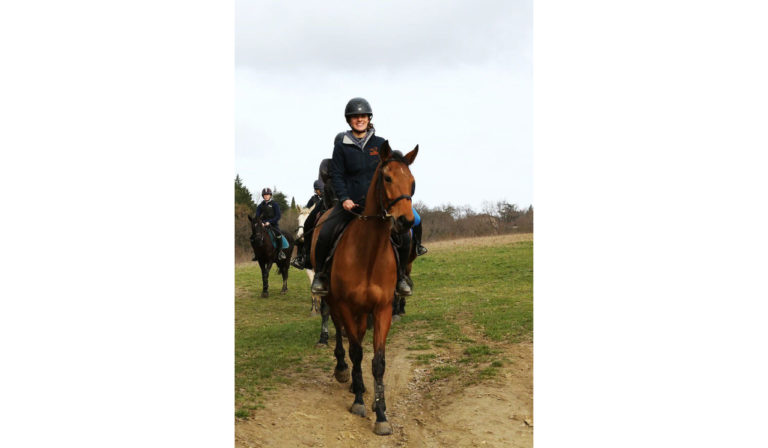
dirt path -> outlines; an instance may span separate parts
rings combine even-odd
[[[297,380],[293,385],[281,387],[268,398],[265,409],[257,410],[249,420],[236,422],[236,447],[397,447],[402,446],[425,447],[531,447],[533,435],[532,418],[533,395],[532,374],[533,351],[531,343],[492,345],[508,361],[497,376],[466,387],[455,377],[429,382],[429,366],[418,366],[411,351],[406,350],[410,334],[404,332],[393,335],[388,342],[385,378],[388,417],[395,432],[389,436],[377,436],[372,432],[376,414],[371,411],[373,382],[370,370],[371,350],[369,345],[364,345],[363,373],[367,391],[364,397],[369,416],[363,418],[350,414],[347,410],[353,399],[348,383],[338,384],[329,371],[314,378]],[[455,356],[449,347],[438,353],[438,358]],[[329,358],[333,357],[331,348],[326,350]]]

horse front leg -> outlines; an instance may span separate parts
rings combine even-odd
[[[263,288],[261,296],[262,298],[266,298],[269,296],[268,291],[268,283],[269,271],[271,264],[260,262],[260,267],[262,272],[262,276]]]
[[[348,334],[349,344],[349,354],[353,365],[352,370],[352,391],[355,395],[353,403],[349,409],[351,413],[363,417],[367,416],[364,404],[363,396],[365,389],[363,381],[361,363],[363,355],[360,341],[354,336]],[[348,329],[348,333],[353,333],[352,329]]]
[[[358,317],[355,322],[348,312],[344,316],[348,334],[349,346],[349,356],[353,363],[352,374],[352,391],[355,396],[353,403],[348,411],[354,414],[363,417],[367,416],[364,403],[363,396],[366,390],[363,379],[361,365],[363,356],[362,343],[366,329],[367,314]]]
[[[311,301],[312,299],[311,305],[310,316],[314,316],[314,315],[322,313],[321,309],[322,305],[320,303],[322,299],[318,296],[311,294]],[[310,286],[314,278],[314,272],[310,269],[306,269],[306,273],[309,279]],[[323,322],[326,322],[325,318]]]
[[[322,319],[321,324],[321,332],[320,337],[315,347],[327,347],[329,338],[328,321],[330,314],[329,308],[326,302],[323,300],[320,306]]]
[[[385,348],[387,335],[391,324],[391,308],[387,307],[382,307],[375,311],[374,324],[374,356],[372,360],[372,371],[374,378],[374,398],[373,409],[376,414],[376,421],[374,429],[374,433],[378,435],[387,435],[392,434],[392,428],[386,417],[386,405],[384,393],[385,389],[383,378],[385,370]]]

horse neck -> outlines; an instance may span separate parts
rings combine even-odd
[[[365,207],[363,211],[363,215],[373,217],[364,221],[360,220],[356,220],[351,223],[349,227],[348,232],[355,234],[359,233],[361,235],[351,238],[358,242],[360,237],[372,243],[364,246],[375,251],[381,247],[388,245],[391,228],[391,220],[375,219],[383,215],[383,211],[381,207],[381,184],[378,180],[380,175],[381,164],[375,172],[367,193]],[[358,255],[364,255],[366,251],[360,251]]]
[[[381,182],[379,181],[381,174],[380,172],[382,167],[380,162],[379,165],[375,171],[366,196],[366,204],[362,215],[371,216],[380,216],[384,214],[381,206]]]

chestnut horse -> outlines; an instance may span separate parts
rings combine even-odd
[[[414,223],[411,198],[415,188],[415,182],[409,168],[418,154],[418,145],[404,157],[399,151],[392,151],[387,141],[379,150],[380,160],[368,190],[363,213],[349,223],[336,246],[332,261],[329,279],[329,291],[326,299],[336,331],[336,344],[334,352],[337,362],[334,373],[338,382],[347,382],[350,376],[342,343],[342,323],[349,341],[349,353],[352,364],[352,391],[355,397],[349,412],[365,417],[366,413],[363,397],[365,390],[361,366],[363,353],[361,344],[367,328],[366,322],[368,314],[373,313],[373,348],[372,371],[374,379],[374,398],[373,409],[376,413],[375,433],[381,435],[392,434],[392,427],[387,420],[383,378],[385,370],[385,348],[387,335],[392,321],[393,301],[397,276],[397,268],[394,250],[390,241],[390,233],[393,227],[398,232],[407,231]],[[312,239],[311,258],[315,260],[315,245],[320,231],[315,231]],[[331,213],[327,212],[317,225],[319,229]],[[334,208],[334,212],[347,213]]]
[[[252,234],[250,238],[251,244],[254,251],[254,258],[259,264],[262,274],[263,289],[261,297],[267,299],[269,286],[268,277],[273,263],[276,263],[283,279],[281,294],[284,294],[287,290],[287,282],[289,267],[289,261],[287,256],[285,260],[277,260],[277,250],[272,243],[271,237],[267,229],[259,217],[253,218],[249,215],[248,216],[251,226]],[[283,238],[286,238],[289,246],[286,251],[289,255],[293,249],[293,239],[287,234],[283,232]]]

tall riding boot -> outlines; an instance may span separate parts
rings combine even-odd
[[[303,259],[305,269],[313,269],[310,254],[311,256],[311,236],[306,236],[304,245],[302,248],[302,261]]]
[[[283,242],[282,238],[283,238],[281,233],[280,231],[275,229],[274,231],[277,254],[277,260],[281,261],[286,259],[287,258],[283,250],[282,249]]]
[[[311,287],[311,293],[321,296],[324,296],[328,294],[328,287],[327,274],[324,269],[326,258],[330,249],[330,239],[331,235],[326,235],[326,225],[322,228],[315,247],[315,261],[314,259],[315,275]]]
[[[398,253],[398,268],[397,266],[398,278],[396,288],[397,294],[404,296],[408,296],[412,295],[412,290],[411,286],[412,282],[406,273],[406,267],[408,263],[410,250],[410,244],[411,240],[409,232],[403,234],[399,234],[395,240],[396,245],[396,249]]]
[[[416,247],[416,252],[417,256],[425,255],[429,250],[421,244],[422,238],[422,225],[420,222],[418,226],[413,227],[413,240]]]
[[[296,242],[295,245],[297,249],[297,256],[291,261],[291,265],[299,269],[304,269],[306,262],[304,256],[304,246],[307,245],[306,240],[300,242]]]

